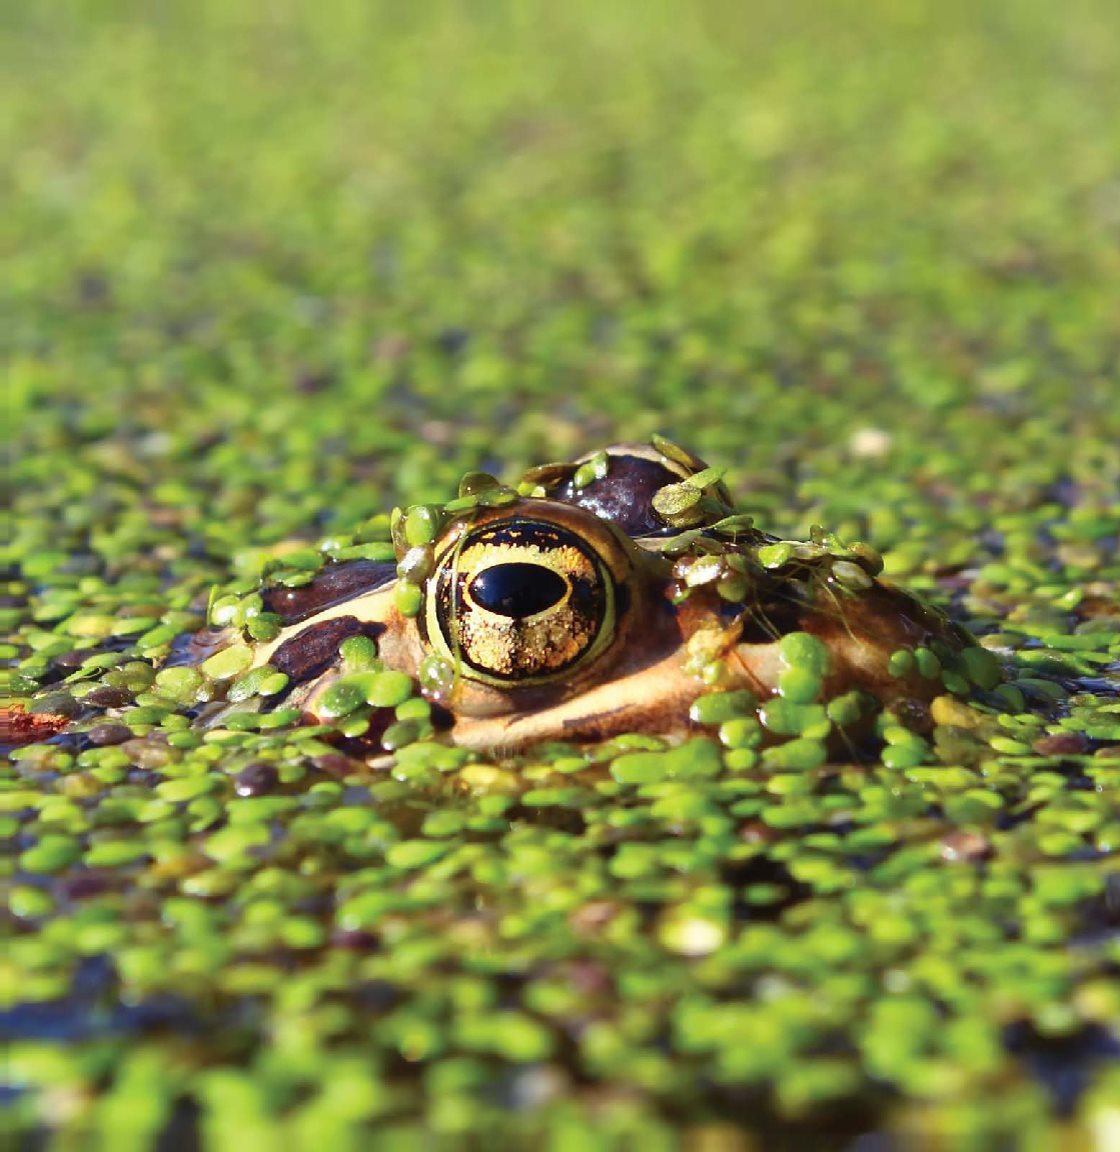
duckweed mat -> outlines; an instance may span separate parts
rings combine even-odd
[[[223,4],[8,6],[1,49],[2,303],[11,439],[10,579],[4,602],[13,748],[0,799],[8,921],[0,968],[7,1132],[25,1148],[429,1148],[947,1149],[1115,1147],[1120,1137],[1120,559],[1120,150],[1114,120],[1120,27],[1109,2],[779,5]],[[805,539],[815,523],[883,551],[887,574],[947,609],[998,660],[1004,679],[945,702],[866,763],[761,760],[722,733],[716,704],[681,745],[641,732],[589,747],[547,745],[505,760],[449,747],[426,729],[424,703],[382,684],[400,739],[390,757],[355,759],[334,726],[302,727],[281,709],[203,732],[191,721],[206,684],[238,671],[162,668],[173,644],[223,595],[242,603],[274,556],[298,571],[397,504],[446,501],[469,468],[502,475],[658,430],[722,467],[739,506],[775,535]],[[238,687],[248,702],[271,690],[266,677]]]

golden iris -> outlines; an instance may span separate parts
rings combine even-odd
[[[477,526],[460,535],[436,560],[436,569],[428,583],[424,624],[429,640],[439,643],[464,676],[493,683],[538,683],[561,677],[606,647],[613,631],[615,604],[614,581],[609,567],[585,540],[563,526],[540,519],[512,518]]]

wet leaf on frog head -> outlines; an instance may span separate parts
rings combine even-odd
[[[832,566],[832,575],[841,586],[851,591],[863,591],[871,587],[873,583],[871,576],[859,564],[843,560],[836,560]]]
[[[404,533],[405,519],[407,509],[396,505],[390,514],[390,538],[398,554],[403,554],[408,548]]]
[[[671,523],[680,519],[697,506],[703,498],[703,491],[685,482],[667,485],[656,492],[652,499],[652,506],[657,513]]]
[[[400,614],[407,618],[418,616],[422,603],[422,590],[419,585],[402,578],[396,582],[394,593],[395,606]]]
[[[853,559],[871,576],[877,576],[883,571],[884,563],[882,556],[877,550],[865,543],[858,541],[850,545],[848,551]]]
[[[413,691],[413,681],[406,673],[394,670],[384,670],[374,674],[366,689],[365,701],[377,708],[395,708],[409,699]]]
[[[725,573],[726,569],[721,556],[715,555],[706,555],[699,557],[692,562],[678,561],[677,569],[683,569],[680,573],[688,587],[697,587],[717,580]]]
[[[277,555],[264,561],[261,567],[261,575],[262,579],[276,572],[286,569],[314,573],[322,567],[323,559],[322,553],[312,548],[302,548]]]
[[[784,668],[801,667],[821,677],[829,671],[830,661],[828,649],[822,641],[810,633],[800,631],[787,633],[779,642],[779,654]]]
[[[855,724],[869,707],[874,707],[874,700],[857,690],[853,690],[830,700],[826,706],[826,714],[831,721],[839,727],[849,726]]]
[[[480,506],[480,499],[478,494],[470,494],[447,502],[443,507],[443,513],[449,519],[455,518]]]
[[[430,575],[434,565],[434,558],[433,549],[426,545],[419,545],[410,548],[399,561],[397,567],[397,573],[400,578],[417,585],[423,582]]]
[[[250,639],[266,643],[276,638],[282,629],[282,619],[278,613],[262,612],[247,621],[244,629]]]
[[[466,473],[459,482],[458,493],[459,498],[475,496],[485,491],[502,486],[502,482],[489,473],[475,471]]]
[[[575,488],[580,489],[584,488],[595,481],[603,479],[608,475],[609,465],[609,456],[605,450],[596,453],[577,468],[572,478],[572,482]]]
[[[747,514],[736,513],[719,520],[711,526],[711,531],[733,538],[737,535],[749,533],[754,530],[754,516]]]
[[[455,686],[456,678],[455,668],[452,663],[436,653],[431,653],[422,660],[418,672],[418,678],[421,688],[425,695],[439,703],[447,703]]]
[[[678,556],[683,554],[691,548],[700,544],[703,535],[698,531],[683,531],[677,535],[643,540],[642,545],[644,549],[670,556]]]
[[[408,508],[405,514],[403,530],[406,543],[413,549],[431,544],[439,534],[442,517],[438,508],[428,505],[413,505]]]
[[[329,554],[332,559],[337,562],[360,559],[383,563],[392,562],[395,558],[395,550],[391,544],[383,542],[368,543],[330,549]]]
[[[794,557],[794,549],[791,543],[783,541],[762,547],[758,550],[757,555],[758,562],[765,568],[771,570],[780,568]]]
[[[728,572],[721,577],[717,584],[717,593],[722,599],[731,603],[737,603],[744,600],[751,588],[751,582],[746,574],[738,572]]]
[[[523,473],[519,486],[531,489],[537,488],[550,489],[571,478],[576,470],[577,466],[571,463],[548,463],[543,465],[530,468]]]
[[[516,490],[506,485],[498,485],[493,488],[489,488],[477,494],[476,498],[480,507],[502,507],[515,503],[520,497]]]
[[[346,638],[339,647],[339,652],[347,672],[374,671],[380,670],[380,664],[377,643],[367,635],[357,635]]]
[[[695,465],[692,455],[672,441],[655,433],[650,438],[650,444],[666,458],[691,471]]]
[[[727,468],[722,467],[708,467],[687,478],[684,483],[699,489],[710,489],[720,482]]]
[[[325,691],[318,704],[318,712],[325,719],[337,719],[348,715],[367,703],[367,695],[372,691],[380,672],[362,672],[347,675],[339,679]]]

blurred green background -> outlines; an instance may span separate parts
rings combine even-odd
[[[948,602],[983,631],[1011,619],[1022,631],[1006,642],[1079,695],[1068,716],[1102,808],[1091,820],[1054,779],[1043,799],[1009,748],[987,752],[1009,821],[1056,796],[1058,837],[1050,886],[1015,914],[1037,924],[1006,962],[972,968],[973,1000],[946,1010],[953,958],[940,957],[941,1001],[854,1009],[835,1026],[863,1039],[859,1058],[761,1032],[750,1043],[782,1053],[754,1096],[710,1090],[711,1062],[633,1046],[557,1058],[578,1081],[542,1130],[529,1118],[558,1081],[505,1081],[504,1096],[470,1063],[432,1064],[420,1099],[381,1095],[361,1055],[325,1049],[295,1001],[259,1033],[265,1063],[238,1079],[238,1044],[204,1050],[34,1045],[20,1052],[21,1081],[41,1090],[20,1121],[63,1131],[63,1146],[145,1147],[198,1067],[203,1128],[214,1147],[277,1147],[282,1124],[296,1147],[354,1138],[351,1125],[389,1116],[401,1146],[423,1146],[432,1123],[454,1147],[502,1130],[495,1100],[521,1109],[517,1130],[564,1150],[618,1138],[671,1148],[680,1124],[705,1151],[820,1145],[822,1108],[841,1107],[845,1139],[885,1123],[922,1148],[988,1148],[996,1137],[1044,1130],[1070,1146],[1116,1128],[1115,1082],[1097,1075],[1115,1056],[1115,946],[1097,940],[1073,957],[1064,944],[1081,901],[1098,900],[1118,833],[1115,772],[1102,755],[1115,706],[1106,636],[1116,577],[1120,326],[1120,17],[1112,0],[987,2],[517,3],[77,2],[6,4],[0,17],[0,309],[13,447],[13,554],[34,597],[6,654],[23,657],[16,695],[33,691],[46,627],[93,644],[136,610],[181,629],[191,599],[255,566],[277,540],[344,532],[397,502],[446,499],[468,467],[514,477],[526,466],[660,431],[728,469],[727,481],[764,529],[798,534],[820,521],[887,551],[888,572]],[[73,916],[30,882],[11,905],[28,946],[9,970],[14,986],[46,1001],[72,978],[74,956],[135,942],[124,931],[71,940]],[[1012,1013],[994,994],[1019,982],[1033,1028],[1074,1046],[1044,1053],[1098,1088],[1080,1113],[1011,1069],[994,1038]],[[662,960],[667,985],[632,985],[637,1014],[678,1011],[682,986],[705,994],[705,975],[677,956]],[[993,916],[967,884],[937,907],[948,920],[975,912],[974,958],[1005,946],[982,935]],[[782,925],[787,972],[797,972],[810,913]],[[1016,891],[1029,891],[1028,826],[1007,852]],[[269,1026],[306,1064],[268,1070]],[[109,796],[103,825],[128,830],[128,796]],[[48,795],[58,781],[40,761],[27,776]],[[956,823],[1000,836],[966,803]],[[924,1056],[896,1043],[906,1032],[931,1039]],[[1028,753],[1039,717],[1011,730]],[[806,880],[820,905],[830,907],[829,883]],[[846,964],[822,944],[811,964]],[[1098,645],[1092,668],[1068,654]],[[521,1064],[515,1031],[502,1059]],[[121,915],[110,900],[90,924]]]
[[[314,516],[351,518],[398,498],[443,497],[464,467],[484,463],[504,471],[657,429],[732,467],[732,483],[781,488],[785,508],[789,473],[832,472],[846,462],[848,433],[869,424],[899,436],[890,472],[976,473],[976,442],[983,432],[985,470],[1017,465],[1021,482],[1050,478],[1055,442],[1075,467],[1079,439],[1115,411],[1120,210],[1115,123],[1117,17],[1109,3],[921,4],[334,4],[30,4],[7,9],[3,102],[5,309],[17,422],[36,428],[40,407],[65,405],[78,440],[160,431],[180,484],[223,521],[204,530],[270,537],[304,528]],[[881,498],[856,461],[852,500],[873,509]]]

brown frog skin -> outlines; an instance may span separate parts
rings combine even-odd
[[[940,613],[871,574],[878,569],[866,550],[838,564],[820,545],[796,545],[793,558],[768,570],[758,563],[759,550],[777,542],[731,514],[729,495],[703,462],[664,441],[649,445],[619,444],[568,465],[553,465],[528,472],[518,495],[505,488],[501,501],[452,513],[426,548],[398,547],[399,566],[361,561],[328,565],[308,587],[266,590],[264,606],[282,619],[280,635],[254,649],[254,668],[267,663],[290,677],[281,705],[301,708],[310,722],[320,718],[322,698],[339,676],[338,644],[359,633],[375,639],[382,664],[419,679],[424,693],[450,718],[449,738],[458,745],[510,753],[541,741],[592,741],[628,732],[674,735],[690,728],[690,707],[708,690],[749,689],[763,704],[779,692],[779,679],[786,667],[779,641],[793,631],[812,634],[829,655],[820,698],[825,701],[857,689],[878,707],[919,708],[944,690],[940,681],[911,669],[893,676],[887,664],[896,649],[934,648],[947,655],[975,642]],[[398,571],[406,571],[422,593],[416,617],[401,612]],[[211,633],[192,642],[196,660],[223,638]],[[869,728],[866,718],[839,734],[849,745]]]

